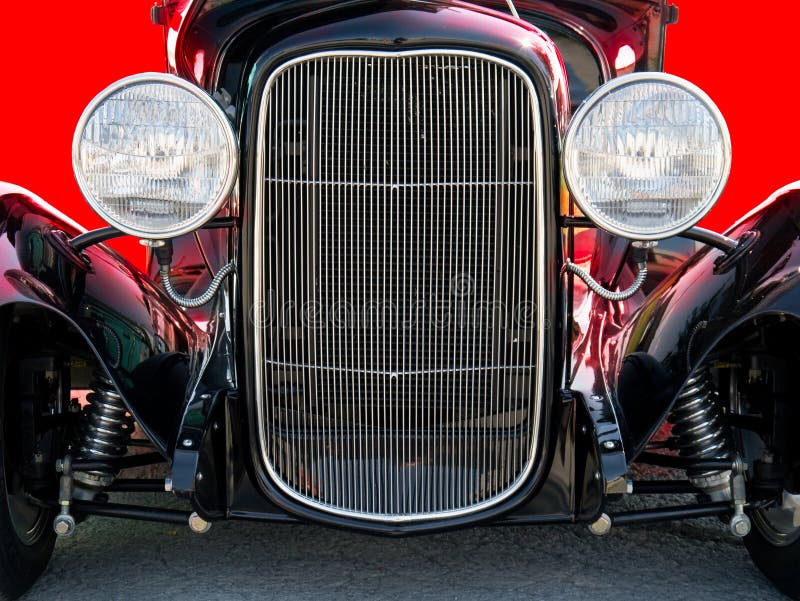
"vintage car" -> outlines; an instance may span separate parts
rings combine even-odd
[[[99,92],[76,125],[72,161],[80,191],[110,227],[88,232],[34,194],[9,183],[0,186],[2,372],[0,494],[0,592],[5,599],[22,595],[45,569],[57,536],[69,536],[90,515],[176,523],[204,533],[219,519],[309,522],[393,537],[484,524],[583,523],[597,536],[630,524],[717,516],[743,541],[758,566],[783,592],[800,599],[800,412],[789,380],[800,367],[800,185],[783,188],[721,235],[696,226],[724,190],[732,160],[727,124],[710,98],[693,84],[662,72],[665,31],[678,12],[663,0],[477,0],[301,0],[297,1],[169,0],[154,7],[150,18],[165,31],[168,72],[135,74]],[[135,236],[148,248],[149,269],[139,270],[102,244],[121,235]],[[108,495],[122,491],[161,491],[165,504],[149,507]],[[648,495],[652,502],[618,510],[623,495]]]

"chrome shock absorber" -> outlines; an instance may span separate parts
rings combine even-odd
[[[734,451],[733,444],[714,398],[715,393],[708,368],[703,365],[692,373],[679,395],[669,421],[672,425],[672,436],[681,457],[697,461],[734,459]],[[730,470],[720,471],[696,471],[689,470],[687,474],[690,481],[715,501],[724,501],[731,499],[730,481],[731,475]]]
[[[80,445],[77,455],[79,459],[103,461],[120,458],[127,453],[127,446],[134,429],[134,419],[128,414],[124,403],[113,384],[105,375],[96,373],[92,392],[87,395],[86,419],[82,427]],[[100,491],[112,483],[116,474],[114,470],[98,469],[98,470],[74,471],[75,491],[75,498],[91,499]]]

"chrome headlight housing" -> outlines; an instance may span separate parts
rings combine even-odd
[[[225,113],[207,93],[173,74],[144,73],[122,79],[102,91],[85,109],[76,129],[72,152],[73,168],[77,182],[88,203],[106,222],[124,232],[144,239],[167,239],[184,234],[200,227],[217,213],[236,182],[238,152],[235,134]]]
[[[572,118],[564,144],[563,171],[569,189],[584,214],[605,230],[633,240],[659,240],[679,233],[698,223],[715,204],[726,184],[731,165],[731,143],[726,123],[713,101],[698,87],[678,77],[662,73],[636,73],[617,78],[602,86],[580,106]]]

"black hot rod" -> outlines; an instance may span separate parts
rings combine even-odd
[[[800,599],[800,414],[790,378],[800,367],[800,186],[784,187],[722,235],[695,226],[720,197],[731,167],[731,144],[725,121],[710,98],[693,84],[662,72],[665,30],[678,11],[663,0],[510,1],[408,0],[292,1],[168,0],[153,7],[151,18],[164,28],[169,72],[132,75],[103,90],[87,107],[75,131],[72,160],[83,196],[110,227],[88,232],[39,198],[12,184],[0,184],[0,446],[0,595],[13,599],[27,590],[47,565],[56,536],[68,536],[91,515],[180,523],[202,533],[216,520],[307,521],[385,535],[421,534],[475,524],[585,523],[598,536],[624,525],[719,515],[781,590]],[[109,492],[161,491],[190,501],[191,511],[111,502]],[[687,493],[692,502],[614,512],[606,502],[622,495]],[[120,235],[136,236],[148,249],[150,270],[139,271],[102,244]],[[160,465],[160,477],[119,477],[123,469]],[[640,464],[667,468],[662,478],[643,478]]]

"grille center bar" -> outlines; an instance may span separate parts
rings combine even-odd
[[[540,111],[531,82],[519,69],[501,60],[465,51],[404,53],[323,53],[296,59],[278,68],[269,79],[261,104],[258,170],[256,276],[259,421],[263,461],[274,482],[292,498],[326,511],[360,518],[396,521],[429,519],[477,511],[514,493],[535,464],[542,394],[537,359],[541,354],[542,302],[535,280],[542,261],[539,242],[541,218]]]

